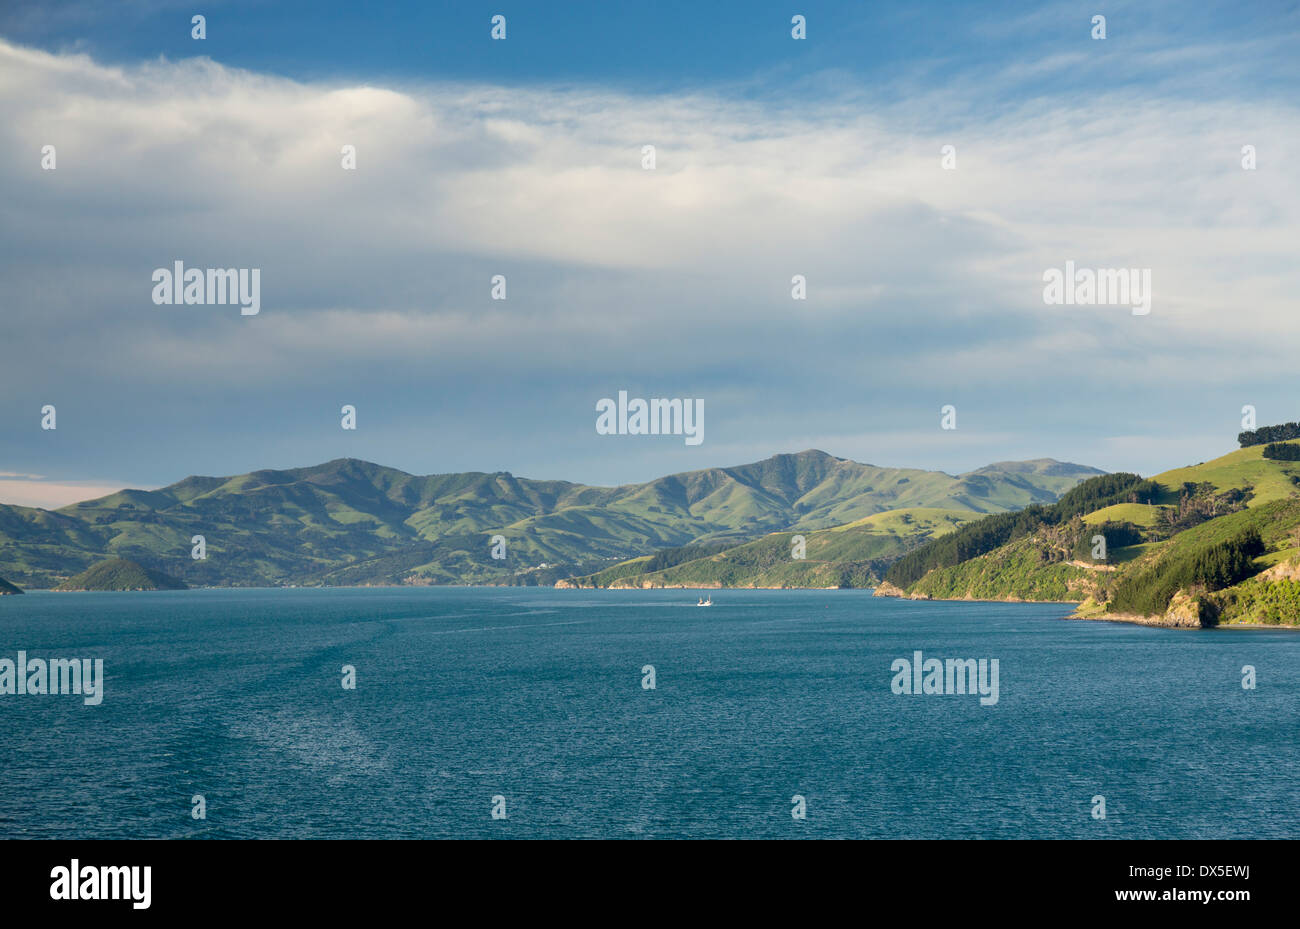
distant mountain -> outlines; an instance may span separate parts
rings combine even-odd
[[[54,588],[57,591],[139,591],[187,589],[185,584],[160,572],[147,569],[130,560],[117,558],[100,562]]]
[[[566,577],[589,574],[632,557],[692,544],[740,544],[780,530],[820,530],[899,508],[934,507],[977,513],[996,513],[1052,501],[1076,482],[1102,471],[1048,460],[992,465],[964,475],[871,466],[812,450],[734,467],[685,472],[638,484],[606,487],[519,478],[505,472],[420,476],[350,458],[307,468],[259,471],[231,477],[191,477],[156,491],[128,490],[53,511],[0,505],[0,572],[31,587],[52,586],[107,556],[123,557],[197,585],[269,586],[422,583],[551,583]],[[193,536],[203,536],[206,558],[191,558]],[[504,559],[491,558],[491,538],[504,537]]]
[[[0,578],[0,596],[21,594],[24,592],[21,589],[11,584],[2,578]]]

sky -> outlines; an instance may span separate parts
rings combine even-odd
[[[423,474],[475,470],[612,485],[813,448],[877,465],[965,471],[996,461],[1046,457],[1147,475],[1230,452],[1249,404],[1262,424],[1300,420],[1300,178],[1300,6],[1296,3],[656,3],[140,3],[6,3],[0,26],[0,502],[54,506],[117,489],[356,457]],[[231,305],[155,305],[153,273],[180,260],[186,267],[259,269],[260,312],[247,316]],[[704,438],[597,434],[596,403],[623,390],[631,396],[704,400]],[[1044,271],[1076,266],[1149,270],[1151,309],[1044,303]],[[343,405],[356,407],[356,430],[341,429]],[[506,300],[492,300],[493,276],[506,277]],[[490,38],[495,14],[506,17],[506,39]],[[806,17],[806,39],[790,36],[795,13]],[[191,37],[195,12],[205,15],[206,39]],[[791,299],[794,275],[805,277],[806,300]],[[342,168],[342,146],[355,146],[355,171]],[[42,429],[44,406],[56,407],[56,429]],[[957,428],[940,428],[948,404]]]

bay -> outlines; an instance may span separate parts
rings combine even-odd
[[[1175,630],[1065,619],[1069,605],[899,601],[856,591],[712,591],[714,607],[698,609],[695,591],[608,591],[519,588],[239,589],[73,594],[35,593],[0,599],[0,657],[103,658],[107,688],[99,707],[70,695],[0,695],[0,836],[41,838],[238,837],[333,838],[1219,838],[1296,837],[1300,823],[1300,633],[1276,629]],[[990,707],[973,696],[893,694],[891,663],[918,650],[927,657],[999,659],[999,700]],[[343,665],[356,667],[356,690],[341,687]],[[1242,689],[1244,665],[1256,668],[1257,689]],[[203,795],[207,819],[191,817],[193,796]],[[795,795],[806,798],[807,819],[792,818]],[[492,819],[493,797],[504,797],[505,819]],[[1106,819],[1093,818],[1095,796],[1105,797]],[[656,687],[643,689],[644,667],[653,665]]]

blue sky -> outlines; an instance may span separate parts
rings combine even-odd
[[[512,83],[567,82],[612,85],[641,92],[667,92],[758,83],[771,93],[793,80],[812,77],[852,78],[864,91],[895,94],[900,76],[957,81],[1086,50],[1090,58],[1080,66],[1026,76],[1017,96],[1176,81],[1193,93],[1204,93],[1194,55],[1178,66],[1171,54],[1271,45],[1276,54],[1246,56],[1230,63],[1239,82],[1222,93],[1286,94],[1296,86],[1297,69],[1286,61],[1300,24],[1296,2],[1174,3],[875,2],[772,3],[741,0],[672,0],[651,4],[591,0],[491,2],[266,2],[262,0],[200,4],[151,0],[112,2],[67,2],[14,4],[0,12],[0,33],[15,42],[52,51],[79,50],[104,63],[127,64],[161,56],[177,60],[202,53],[226,65],[306,80],[337,79],[376,83],[444,79]],[[508,45],[486,42],[490,18],[499,13],[508,17]],[[1095,13],[1114,20],[1104,45],[1086,45]],[[190,37],[189,18],[200,11],[211,25],[201,50]],[[788,23],[795,12],[808,20],[809,41],[791,42]]]
[[[996,460],[1047,456],[1144,474],[1217,456],[1233,447],[1243,404],[1256,405],[1261,423],[1300,419],[1296,246],[1300,236],[1297,4],[707,4],[456,4],[86,3],[8,5],[0,14],[0,172],[6,344],[0,378],[0,502],[56,502],[110,486],[157,486],[185,476],[298,466],[350,454],[420,473],[478,469],[613,484],[813,447],[871,463],[962,471]],[[635,396],[705,398],[706,441],[696,448],[669,437],[597,436],[594,403],[623,388]],[[179,258],[191,267],[260,267],[263,312],[153,305],[150,274]],[[1119,307],[1044,306],[1041,274],[1065,263],[1153,270],[1152,314],[1138,317]],[[340,170],[340,145],[357,145],[358,170]],[[341,404],[358,407],[358,430],[339,429]],[[790,300],[791,275],[808,277],[809,300]],[[507,16],[507,41],[488,39],[492,14]],[[489,299],[492,275],[507,275],[509,300]],[[43,404],[58,406],[58,430],[39,429]],[[958,429],[939,430],[942,405],[958,407]],[[789,38],[793,13],[807,16],[808,40]],[[207,40],[190,39],[192,13],[207,16]],[[44,144],[57,145],[58,169],[39,169]],[[956,146],[956,170],[940,167],[940,146]],[[1105,41],[1089,37],[1096,13],[1108,17]],[[642,145],[656,145],[656,170],[641,168]],[[1256,170],[1240,166],[1244,144],[1258,149]]]

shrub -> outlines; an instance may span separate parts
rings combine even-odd
[[[1295,461],[1300,459],[1300,445],[1287,443],[1270,443],[1263,448],[1262,456],[1266,459]]]

